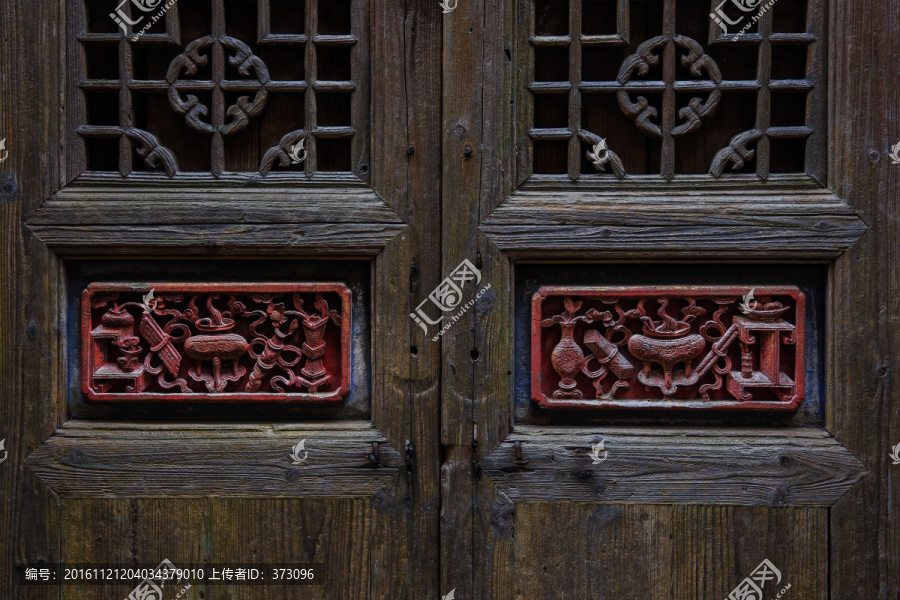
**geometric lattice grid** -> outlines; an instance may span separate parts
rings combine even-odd
[[[84,141],[86,171],[118,171],[124,176],[137,171],[213,173],[287,171],[313,178],[319,172],[355,173],[365,179],[367,130],[366,63],[361,1],[346,0],[179,0],[166,9],[166,0],[126,0],[116,8],[113,0],[84,0],[75,15],[77,36],[83,52],[84,71],[78,79],[83,102],[77,132]]]
[[[821,182],[824,178],[825,45],[821,43],[824,5],[821,0],[778,0],[755,21],[766,0],[640,0],[534,0],[526,52],[531,56],[528,79],[533,157],[530,175],[567,175],[572,180],[599,176],[652,175],[669,180],[680,174],[710,174],[712,178],[769,179],[772,174],[806,174]],[[726,18],[727,34],[711,16],[720,9]],[[745,24],[751,25],[743,34],[737,35]]]

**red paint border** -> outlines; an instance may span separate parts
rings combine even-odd
[[[100,402],[314,402],[338,402],[346,398],[350,390],[352,313],[351,290],[341,283],[288,284],[282,283],[170,283],[129,284],[125,283],[91,283],[82,293],[81,344],[81,366],[82,392],[88,400]],[[293,292],[310,293],[336,293],[340,296],[342,305],[341,322],[341,359],[342,375],[340,389],[326,393],[286,393],[282,394],[262,393],[197,393],[187,394],[179,392],[171,394],[153,393],[97,393],[90,389],[87,374],[90,368],[91,297],[97,292],[147,292],[152,288],[158,292],[192,292],[289,293]]]
[[[806,298],[799,288],[792,286],[711,286],[689,285],[685,286],[621,286],[615,287],[543,286],[532,296],[531,321],[531,379],[532,399],[544,408],[581,409],[678,410],[701,411],[728,410],[775,411],[795,411],[805,399],[805,376]],[[790,402],[765,401],[735,402],[694,400],[634,400],[610,401],[593,399],[573,400],[555,400],[543,394],[540,370],[541,364],[541,310],[544,298],[562,296],[598,297],[603,296],[635,297],[648,296],[688,296],[743,295],[755,288],[757,295],[788,295],[796,301],[795,320],[797,335],[794,381],[797,387],[796,399]]]

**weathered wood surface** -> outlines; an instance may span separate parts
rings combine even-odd
[[[440,111],[441,10],[437,3],[410,4],[395,0],[355,3],[372,41],[354,48],[353,67],[365,75],[371,63],[371,104],[362,83],[355,94],[367,140],[353,142],[354,170],[365,160],[372,189],[344,177],[317,174],[298,188],[280,174],[158,177],[153,175],[79,177],[85,163],[79,135],[62,120],[64,108],[71,124],[78,122],[79,43],[69,28],[64,6],[45,1],[3,5],[3,55],[5,82],[0,123],[20,144],[4,168],[18,168],[19,196],[0,200],[4,276],[8,278],[0,320],[3,422],[16,424],[8,434],[15,480],[4,480],[0,552],[21,562],[56,561],[67,547],[66,560],[89,562],[107,554],[152,563],[157,549],[189,547],[195,556],[294,561],[298,543],[328,564],[330,575],[324,598],[439,597],[439,344],[425,345],[408,314],[440,280],[440,132],[434,116]],[[352,433],[310,425],[278,434],[253,426],[215,439],[216,450],[178,451],[187,438],[135,434],[143,425],[108,424],[118,433],[98,427],[81,437],[51,435],[65,422],[66,388],[62,310],[64,299],[62,258],[113,259],[132,256],[150,260],[193,258],[371,257],[373,302],[372,428]],[[305,476],[275,463],[309,430],[316,430],[333,458]],[[322,597],[321,588],[272,589],[208,588],[204,597]],[[169,478],[184,465],[197,471],[180,482],[209,497],[233,492],[242,499],[187,498]],[[10,588],[10,598],[59,598],[58,587]],[[382,469],[363,467],[371,439],[383,440]],[[24,456],[51,460],[43,483]],[[113,471],[92,470],[67,460],[74,452]],[[11,560],[0,567],[1,585],[13,581]],[[96,495],[122,492],[137,499],[97,499]],[[247,166],[251,152],[240,152],[233,159]],[[317,497],[266,500],[264,495]],[[307,18],[321,3],[306,1]],[[259,464],[240,464],[245,451]],[[88,589],[84,597],[110,597]],[[128,468],[120,479],[113,475],[123,464]],[[243,546],[239,538],[244,531],[252,536]],[[80,546],[70,542],[77,536],[89,543]],[[58,102],[71,90],[72,103]]]
[[[366,592],[370,597],[419,599],[439,597],[440,529],[440,346],[427,340],[409,315],[443,277],[440,268],[440,133],[435,114],[439,114],[442,83],[440,70],[442,13],[438,3],[376,0],[371,3],[373,30],[373,161],[372,180],[375,191],[410,225],[375,258],[373,325],[373,422],[409,461],[405,472],[390,490],[374,498],[383,517],[374,523],[370,536],[380,547],[371,559],[377,582]],[[406,440],[412,444],[407,454]]]
[[[502,226],[485,225],[480,228],[492,241],[514,259],[549,259],[566,260],[575,258],[584,259],[652,260],[695,259],[711,261],[750,259],[768,262],[787,260],[825,260],[837,258],[865,233],[865,226],[855,217],[817,217],[812,221],[767,226],[733,224],[725,226],[701,225],[672,225],[624,226],[615,221],[605,224],[554,226],[530,225]]]
[[[19,587],[13,582],[15,562],[59,561],[60,498],[49,492],[23,461],[65,418],[62,404],[46,400],[57,397],[64,383],[64,361],[58,341],[62,282],[56,258],[22,224],[61,181],[64,161],[59,152],[58,134],[61,128],[60,83],[66,78],[59,24],[63,23],[64,4],[47,2],[6,2],[0,5],[0,67],[4,83],[0,88],[0,138],[6,139],[9,156],[0,166],[3,191],[0,200],[0,394],[0,439],[5,439],[9,456],[0,466],[0,597],[24,600],[59,598],[59,592],[49,587]]]
[[[97,258],[111,253],[118,257],[145,257],[152,249],[154,258],[176,258],[190,255],[213,258],[280,257],[303,255],[332,256],[373,256],[379,253],[387,243],[407,226],[399,224],[363,223],[226,224],[212,225],[189,224],[179,225],[144,225],[116,225],[28,226],[31,232],[58,255],[67,258]]]
[[[900,251],[900,166],[889,160],[889,148],[900,141],[900,71],[897,58],[900,3],[896,0],[872,0],[853,6],[837,2],[830,3],[830,66],[832,139],[829,144],[829,185],[872,226],[866,236],[833,265],[829,353],[834,363],[829,373],[829,397],[835,400],[826,406],[826,423],[838,441],[862,461],[871,475],[832,508],[829,522],[831,545],[829,578],[831,598],[896,598],[900,587],[900,515],[897,510],[897,498],[900,493],[900,466],[894,465],[888,454],[900,441],[900,274],[897,267]]]
[[[482,109],[486,101],[483,62],[494,65],[502,56],[488,40],[488,31],[485,27],[486,12],[482,0],[459,2],[455,10],[444,16],[443,61],[442,154],[441,252],[443,277],[447,277],[465,258],[481,270],[485,265],[477,233],[481,212],[480,196],[485,185],[490,185],[484,178],[485,126],[491,127]],[[478,526],[474,510],[477,487],[474,463],[481,449],[475,444],[484,444],[493,434],[485,431],[476,371],[485,348],[480,343],[481,316],[473,307],[464,314],[441,339],[442,376],[441,383],[441,443],[443,447],[443,461],[441,465],[441,597],[455,588],[457,598],[474,598],[475,547],[474,530]],[[501,282],[490,279],[496,275],[492,267],[482,271],[482,285]],[[466,302],[477,292],[468,287],[463,297]]]
[[[370,189],[339,188],[293,188],[283,185],[276,188],[261,186],[226,187],[211,198],[208,189],[217,182],[204,182],[203,186],[192,185],[164,186],[162,181],[142,181],[143,185],[100,184],[68,186],[42,204],[28,222],[29,226],[44,227],[77,225],[168,224],[215,224],[316,223],[403,223],[399,216]]]
[[[833,219],[855,217],[860,228],[866,225],[852,208],[831,192],[821,189],[791,191],[778,189],[749,192],[747,188],[705,191],[703,187],[691,186],[657,189],[650,185],[638,193],[633,186],[628,190],[585,191],[575,187],[570,190],[546,189],[530,185],[526,189],[517,191],[506,199],[483,223],[490,226],[528,224],[560,226],[570,223],[573,219],[582,224],[658,225],[663,224],[705,225],[754,224],[761,226],[779,226],[786,221],[813,228],[817,219]]]
[[[63,506],[61,541],[66,562],[91,557],[91,562],[155,567],[166,558],[178,568],[205,568],[209,577],[211,565],[298,565],[302,563],[317,563],[325,567],[317,573],[319,585],[214,585],[195,581],[167,582],[164,589],[169,599],[188,583],[192,585],[185,598],[337,600],[348,598],[364,598],[377,579],[376,546],[366,546],[360,541],[374,535],[378,523],[392,517],[367,498],[354,498],[326,501],[319,499],[236,499],[214,498],[190,499],[122,499],[68,499]],[[66,585],[64,596],[86,600],[105,600],[128,597],[135,583],[120,582],[111,584]]]
[[[499,596],[489,592],[487,597],[529,600],[571,600],[620,598],[662,600],[726,599],[731,591],[766,558],[782,573],[780,586],[770,581],[764,588],[764,598],[773,598],[788,582],[792,587],[783,597],[813,600],[828,600],[828,509],[822,508],[771,509],[758,507],[631,505],[556,502],[550,503],[516,504],[508,518],[514,557],[515,595]]]
[[[831,506],[866,474],[863,465],[822,429],[742,429],[738,431],[720,428],[658,429],[614,427],[577,428],[547,428],[517,426],[514,432],[480,464],[484,473],[513,502],[571,501],[640,504],[696,504],[786,506]],[[605,439],[606,459],[596,465],[591,457],[591,447]],[[521,460],[517,462],[515,445],[518,441],[521,449]]]
[[[69,421],[28,458],[26,463],[48,487],[61,497],[193,497],[214,496],[263,497],[339,497],[361,495],[369,496],[395,478],[405,467],[404,459],[374,427],[365,424],[337,423],[327,426],[195,424],[140,424],[111,422],[94,425]],[[291,448],[304,439],[307,461],[295,466],[290,458]],[[366,458],[378,442],[381,466],[374,468]]]

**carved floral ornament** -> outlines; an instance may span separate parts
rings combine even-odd
[[[339,401],[349,393],[350,353],[350,290],[340,284],[91,284],[82,295],[82,390],[89,400],[117,401]]]
[[[804,372],[805,296],[795,287],[734,288],[730,287],[567,288],[544,287],[534,296],[532,303],[532,398],[543,406],[572,408],[741,409],[793,410],[804,400]]]

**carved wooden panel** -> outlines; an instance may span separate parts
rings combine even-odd
[[[764,180],[777,173],[805,173],[823,182],[825,62],[822,0],[721,0],[712,2],[681,0],[537,0],[522,9],[530,23],[521,50],[529,65],[522,83],[531,93],[527,95],[532,158],[529,175],[567,175],[572,179],[589,179],[589,174],[623,178],[627,175],[657,175],[669,180],[680,174],[709,174],[711,179],[742,174]]]
[[[89,284],[82,297],[82,390],[90,401],[340,401],[350,390],[350,290],[342,284],[101,284]]]
[[[124,0],[118,5],[106,0],[78,0],[73,17],[83,58],[83,71],[77,74],[79,117],[77,131],[84,144],[87,171],[117,171],[124,175],[141,171],[213,173],[286,171],[309,177],[322,172],[354,173],[364,179],[368,169],[366,149],[368,102],[365,11],[360,0]]]
[[[543,406],[573,408],[691,409],[738,409],[795,410],[804,399],[805,295],[796,287],[668,287],[543,287],[532,299],[532,398]]]

